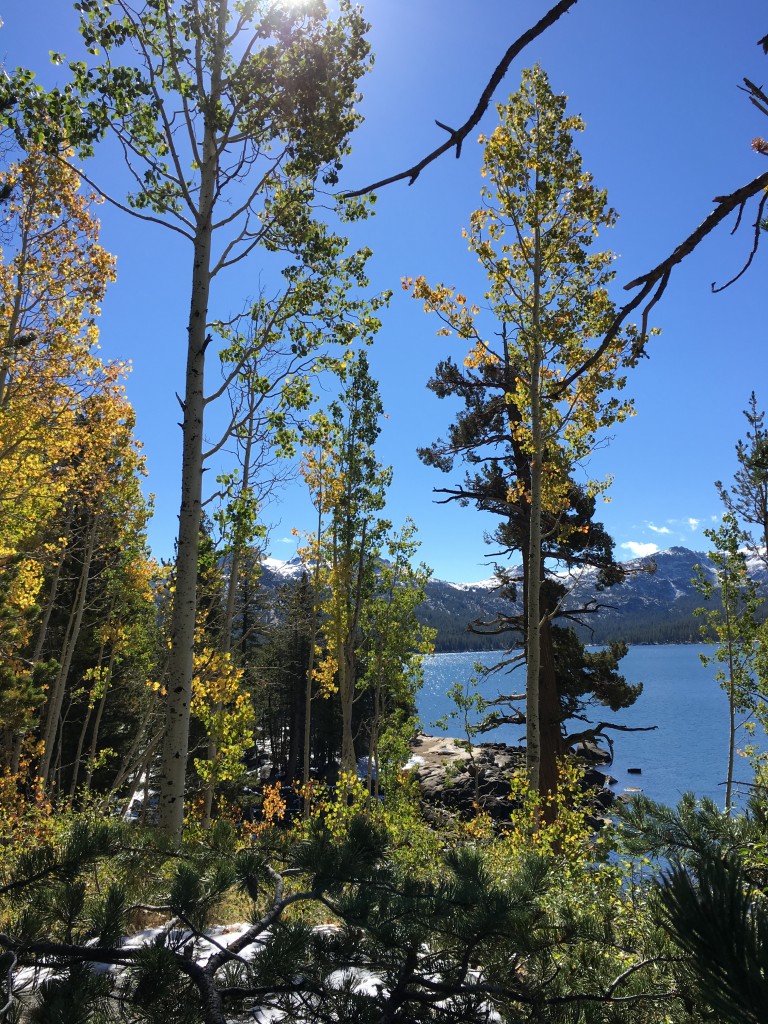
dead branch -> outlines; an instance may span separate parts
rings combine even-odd
[[[762,228],[763,217],[766,204],[768,197],[768,192],[764,192],[760,200],[757,214],[754,226],[754,235],[752,248],[746,262],[738,273],[722,286],[716,286],[713,281],[711,287],[713,293],[718,293],[728,288],[743,276],[750,266],[758,249]],[[740,210],[739,219],[741,215]]]
[[[507,50],[491,76],[476,106],[467,121],[457,129],[452,129],[439,121],[434,122],[449,134],[448,139],[413,166],[403,171],[359,189],[344,193],[344,198],[358,197],[400,180],[408,179],[408,184],[412,185],[426,167],[437,159],[444,153],[455,147],[457,160],[460,156],[463,141],[476,128],[491,102],[494,93],[507,73],[513,61],[525,48],[579,1],[577,0],[559,0],[559,2],[532,27],[520,36]]]
[[[694,250],[707,235],[735,210],[741,208],[749,199],[768,188],[768,172],[767,171],[727,196],[718,196],[714,200],[717,204],[716,209],[665,259],[651,270],[625,285],[625,290],[641,287],[644,289],[651,288],[666,277],[667,281],[673,268]]]

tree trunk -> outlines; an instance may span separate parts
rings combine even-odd
[[[728,568],[726,568],[722,588],[722,599],[725,615],[729,674],[728,679],[729,729],[725,808],[726,813],[730,813],[732,804],[733,775],[736,740],[736,707],[734,650],[734,639],[731,618],[732,610],[735,606],[736,596],[731,587],[731,576]]]
[[[200,232],[195,245],[195,283],[193,288],[189,327],[189,340],[184,405],[182,475],[175,589],[172,615],[166,723],[160,772],[160,826],[167,837],[179,841],[183,827],[185,786],[193,673],[193,655],[196,618],[197,569],[202,490],[202,452],[203,438],[205,333],[209,294],[210,222],[207,231]]]
[[[311,809],[309,790],[311,758],[312,695],[315,651],[318,631],[318,611],[320,568],[320,542],[322,531],[322,520],[323,498],[322,491],[318,496],[317,548],[313,573],[311,626],[310,631],[310,641],[306,677],[304,707],[303,766],[303,785],[304,789],[303,806],[304,818],[308,817]]]
[[[357,766],[352,724],[354,693],[354,679],[355,665],[354,654],[349,648],[349,643],[342,643],[339,648],[339,689],[341,705],[342,736],[341,762],[343,771],[355,774]]]
[[[75,755],[73,761],[73,765],[72,776],[69,789],[69,799],[71,802],[74,796],[79,776],[80,764],[85,738],[92,715],[93,707],[93,703],[89,695],[88,708],[83,720],[78,739]],[[97,666],[100,671],[103,662],[104,650],[104,644],[102,641],[97,662]],[[97,685],[94,681],[92,688]]]
[[[66,683],[80,631],[85,607],[91,565],[98,529],[98,520],[95,516],[91,521],[87,532],[82,566],[73,608],[69,620],[64,642],[60,667],[52,687],[47,706],[43,736],[44,750],[39,771],[43,786],[47,786],[50,779],[54,744],[58,731],[60,716],[66,689]]]
[[[530,344],[531,375],[530,380],[531,419],[530,498],[530,520],[528,544],[528,565],[526,649],[527,665],[526,690],[526,767],[530,786],[537,792],[541,792],[540,776],[541,756],[540,695],[539,691],[541,650],[540,635],[541,612],[540,605],[542,555],[542,481],[543,443],[540,402],[541,347],[539,335],[541,260],[540,234],[537,226],[535,232],[534,247],[534,294]]]
[[[100,726],[102,719],[112,678],[116,653],[113,645],[108,664],[104,689],[97,708],[93,728],[87,763],[87,769],[84,787],[86,791],[90,790],[94,770]]]
[[[361,529],[360,546],[356,569],[355,591],[351,611],[347,616],[346,634],[341,645],[339,657],[339,682],[342,716],[342,770],[356,774],[357,766],[353,729],[353,708],[355,697],[357,666],[356,643],[362,605],[363,574],[366,556],[367,521],[364,521]],[[349,595],[339,595],[339,601],[350,600]],[[349,560],[352,552],[344,552],[343,557]]]
[[[123,784],[133,772],[135,777],[141,774],[141,765],[147,763],[162,739],[162,732],[158,732],[148,743],[146,748],[142,754],[139,763],[134,766],[133,760],[138,750],[152,713],[149,709],[144,715],[137,729],[129,749],[123,757],[122,761],[108,792],[99,805],[104,809],[108,806],[109,798],[118,792]]]
[[[172,610],[166,724],[160,767],[159,825],[165,836],[176,842],[180,841],[184,817],[184,802],[192,690],[199,536],[202,502],[204,389],[205,353],[208,341],[206,334],[211,278],[213,215],[218,165],[215,118],[217,101],[221,90],[221,70],[226,30],[227,4],[221,1],[211,84],[205,119],[197,226],[195,234],[182,431],[183,442],[181,492],[174,601]]]
[[[70,508],[67,513],[63,534],[65,541],[52,578],[46,603],[31,661],[35,664],[41,660],[47,636],[47,632],[51,616],[56,600],[61,572],[66,556],[71,533],[72,509]]]
[[[563,754],[563,747],[560,717],[560,705],[554,658],[554,652],[551,622],[544,610],[541,619],[540,650],[539,699],[540,759],[539,778],[539,793],[544,798],[543,813],[545,821],[552,822],[556,815],[554,803],[545,799],[556,794],[558,782],[558,758]]]
[[[233,631],[237,592],[241,566],[246,542],[240,524],[236,521],[233,528],[233,538],[225,605],[225,613],[222,631],[221,651],[225,654],[231,654],[233,643]],[[219,748],[219,737],[214,733],[208,737],[207,760],[211,761],[211,773],[204,787],[202,819],[203,827],[207,828],[211,825],[213,800],[217,781],[214,767]],[[243,458],[243,470],[241,495],[247,494],[250,484],[255,406],[252,392],[249,396],[250,403],[245,451]],[[223,705],[217,704],[215,721],[217,721]]]
[[[377,663],[376,682],[373,695],[373,713],[370,725],[369,747],[367,765],[367,774],[366,783],[369,796],[373,795],[378,799],[379,791],[378,749],[380,726],[383,715],[382,658],[382,653],[380,649],[377,654]]]

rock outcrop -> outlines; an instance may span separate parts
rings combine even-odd
[[[515,805],[510,792],[509,777],[525,765],[525,748],[490,742],[472,745],[471,750],[453,738],[427,735],[419,733],[411,743],[412,756],[408,766],[414,771],[419,785],[424,813],[429,818],[438,820],[446,814],[457,814],[468,817],[474,815],[478,808],[500,822],[507,820]],[[600,826],[604,812],[614,800],[614,794],[608,787],[617,780],[590,765],[585,776],[585,785],[594,790],[595,826]]]

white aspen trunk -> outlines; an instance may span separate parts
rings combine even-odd
[[[185,787],[193,672],[193,655],[196,613],[197,564],[202,501],[202,467],[204,396],[203,390],[211,240],[209,223],[199,232],[195,245],[194,279],[188,331],[189,339],[184,404],[182,474],[175,588],[171,625],[171,643],[169,660],[165,732],[160,771],[160,827],[170,839],[180,839],[183,824]]]
[[[165,732],[160,771],[160,826],[168,837],[178,840],[182,832],[193,671],[193,654],[196,619],[197,566],[202,493],[202,459],[204,396],[203,388],[205,337],[209,290],[210,230],[202,232],[195,245],[195,269],[189,327],[189,344],[184,404],[182,476],[175,588],[171,626],[171,644],[169,660]]]
[[[202,503],[204,380],[206,334],[211,278],[213,215],[218,165],[215,118],[217,101],[221,91],[221,68],[226,35],[227,2],[220,0],[218,38],[205,119],[198,213],[195,237],[182,429],[183,442],[181,492],[175,590],[172,615],[165,730],[160,766],[159,826],[168,838],[178,843],[182,835],[192,689],[199,535]]]

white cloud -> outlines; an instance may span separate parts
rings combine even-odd
[[[620,544],[620,547],[628,550],[636,557],[642,557],[654,554],[659,550],[658,546],[653,543],[642,543],[631,541]]]
[[[655,533],[669,535],[672,531],[668,527],[664,526],[659,527],[649,522],[647,525],[648,529]]]
[[[284,544],[296,544],[296,536],[286,536],[288,537],[283,537],[276,539],[275,543]]]
[[[691,531],[695,531],[698,527],[701,521],[701,520],[697,518],[690,517],[685,520]]]

